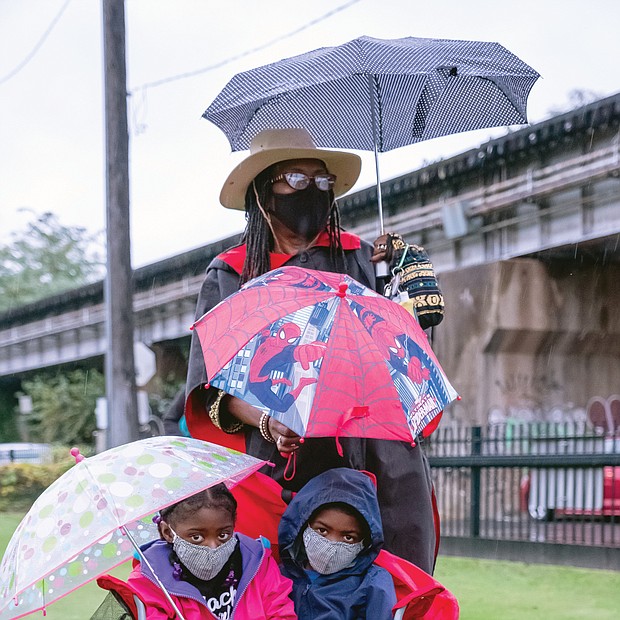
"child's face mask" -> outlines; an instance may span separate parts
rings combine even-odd
[[[233,536],[225,543],[215,548],[193,544],[183,539],[179,536],[170,528],[173,534],[173,548],[178,557],[181,562],[192,574],[200,579],[207,581],[216,576],[224,566],[232,554],[237,544],[237,538]]]
[[[328,575],[339,571],[353,563],[353,562],[362,550],[364,545],[363,541],[356,543],[337,542],[331,541],[318,533],[308,525],[303,534],[303,541],[310,566],[316,571],[322,574]]]

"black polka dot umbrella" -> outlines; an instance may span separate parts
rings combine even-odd
[[[253,136],[264,129],[301,127],[307,129],[319,147],[367,150],[375,152],[380,223],[383,228],[378,159],[378,153],[445,135],[483,128],[527,123],[526,104],[529,93],[539,74],[500,44],[489,42],[406,37],[401,39],[385,40],[363,36],[339,46],[322,48],[235,75],[202,115],[221,128],[228,138],[233,151],[248,149]]]

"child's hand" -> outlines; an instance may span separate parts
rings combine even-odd
[[[277,448],[281,454],[289,454],[296,451],[299,447],[302,439],[293,431],[272,417],[270,417],[268,425],[269,431],[272,436],[276,441]]]

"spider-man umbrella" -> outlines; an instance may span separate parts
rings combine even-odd
[[[347,275],[308,270],[298,267],[281,267],[251,281],[199,319],[194,325],[201,343],[210,384],[267,412],[302,437],[349,436],[412,441],[457,395],[445,376],[419,324],[403,307],[362,285]]]
[[[77,463],[40,495],[13,534],[0,565],[0,620],[20,618],[40,609],[45,610],[49,604],[132,557],[135,551],[141,554],[143,562],[148,563],[138,545],[159,537],[150,515],[161,509],[220,482],[233,486],[263,466],[265,462],[247,455],[199,440],[180,437],[154,437],[116,447],[86,459],[73,450]],[[161,583],[164,595],[169,596]]]

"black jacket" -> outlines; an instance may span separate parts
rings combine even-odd
[[[428,573],[432,573],[434,565],[435,535],[431,495],[432,485],[429,468],[422,449],[403,442],[345,437],[340,439],[345,457],[338,456],[334,438],[307,439],[298,452],[295,478],[288,483],[283,477],[287,460],[281,457],[274,444],[267,443],[256,428],[246,427],[246,452],[276,464],[274,468],[266,467],[264,472],[274,478],[286,489],[297,491],[315,475],[336,467],[345,467],[372,472],[377,478],[377,488],[385,538],[385,549],[414,563]],[[196,319],[239,288],[239,273],[225,261],[217,256],[209,265],[197,302]],[[186,397],[198,389],[206,412],[215,397],[215,389],[204,389],[207,379],[198,335],[192,333]],[[376,289],[374,266],[370,262],[373,246],[362,240],[360,249],[345,250],[346,273],[368,287]],[[315,246],[290,258],[285,264],[323,271],[333,271],[328,247]]]

